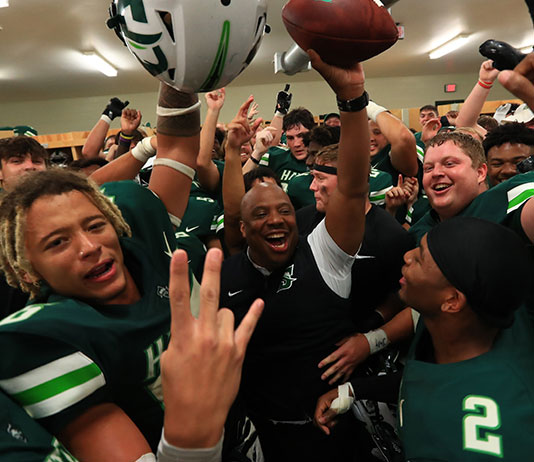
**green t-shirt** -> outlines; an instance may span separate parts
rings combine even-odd
[[[27,307],[0,321],[0,348],[9,354],[0,355],[0,388],[52,434],[56,434],[67,424],[93,406],[106,402],[113,402],[126,412],[155,451],[160,437],[163,419],[160,368],[159,359],[169,340],[170,319],[168,282],[170,258],[176,246],[174,232],[164,205],[151,191],[132,182],[107,183],[101,188],[119,207],[132,229],[132,238],[122,237],[120,241],[126,264],[141,293],[141,300],[131,305],[90,305],[78,300],[51,293],[43,300]]]
[[[400,390],[398,423],[407,462],[433,461],[486,462],[502,460],[511,462],[530,460],[534,451],[534,439],[531,434],[534,427],[534,369],[532,363],[534,352],[534,330],[533,313],[523,306],[516,314],[514,323],[511,327],[500,332],[491,350],[475,358],[455,363],[439,364],[422,360],[423,355],[433,350],[428,333],[421,322],[409,353]]]
[[[291,179],[300,173],[305,173],[308,169],[305,160],[298,160],[293,156],[288,148],[280,146],[270,148],[262,157],[259,164],[270,168],[278,175],[283,187],[284,191],[287,191],[288,184]]]
[[[376,169],[372,167],[369,176],[369,199],[372,204],[380,206],[384,206],[386,193],[393,187],[391,175],[385,172]]]
[[[57,439],[50,434],[29,416],[24,410],[5,395],[0,392],[0,460],[8,462],[78,462],[75,458],[69,453]]]
[[[512,229],[527,241],[528,239],[523,230],[520,219],[521,212],[523,207],[528,200],[534,196],[534,172],[527,172],[529,173],[519,174],[506,181],[499,184],[477,196],[458,216],[466,216],[475,217],[502,224]],[[432,208],[416,223],[410,228],[410,232],[415,236],[417,242],[434,226],[440,222],[439,216]]]

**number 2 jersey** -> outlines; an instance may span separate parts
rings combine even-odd
[[[534,423],[534,311],[522,306],[516,313],[513,325],[499,333],[491,350],[473,359],[449,364],[438,364],[422,360],[425,353],[432,349],[428,332],[420,325],[410,351],[404,371],[399,399],[399,427],[407,461],[458,461],[467,462],[500,460],[513,462],[531,460],[534,453],[534,439],[532,435]]]
[[[28,306],[1,321],[0,326],[0,347],[3,353],[0,358],[0,388],[52,434],[56,434],[67,424],[93,406],[106,402],[116,403],[133,420],[155,452],[161,433],[163,414],[159,359],[169,340],[170,318],[168,286],[170,257],[176,246],[173,230],[164,205],[151,191],[131,182],[106,183],[101,190],[118,205],[132,230],[132,238],[122,237],[120,241],[126,263],[143,297],[132,305],[92,305],[52,293],[43,302]]]

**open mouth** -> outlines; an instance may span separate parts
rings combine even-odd
[[[84,279],[95,280],[100,280],[104,279],[111,274],[114,267],[114,260],[109,260],[96,266],[89,272],[85,275]]]
[[[451,187],[453,185],[449,184],[440,183],[435,185],[432,188],[434,191],[439,193],[445,191]]]
[[[288,236],[284,233],[274,233],[264,237],[270,248],[277,252],[283,252],[287,250],[288,246]]]

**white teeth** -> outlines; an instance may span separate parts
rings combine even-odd
[[[271,239],[277,239],[285,237],[283,233],[278,233],[276,234],[272,234],[267,237]]]
[[[449,187],[451,185],[447,184],[437,184],[439,185],[435,185],[433,189],[438,191],[443,190]]]

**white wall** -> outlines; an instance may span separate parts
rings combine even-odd
[[[156,122],[155,109],[157,94],[153,93],[128,94],[15,103],[0,103],[0,126],[30,125],[37,129],[40,134],[45,134],[89,130],[98,119],[110,97],[115,96],[131,101],[129,106],[141,110],[144,122],[149,121],[153,127]],[[366,87],[371,97],[378,103],[391,108],[403,108],[418,107],[440,100],[465,99],[479,76],[476,74],[452,74],[448,75],[412,76],[389,78],[367,78]],[[282,85],[274,84],[265,85],[234,87],[227,87],[227,100],[220,117],[221,122],[229,122],[241,104],[250,94],[254,95],[260,107],[260,116],[270,120],[273,114],[276,93],[282,89]],[[293,99],[292,107],[305,106],[316,115],[337,111],[333,93],[323,81],[293,82],[291,88]],[[489,100],[507,99],[513,97],[497,83],[489,95]],[[457,92],[446,94],[443,89],[445,83],[457,83]],[[112,127],[120,126],[117,120]],[[286,82],[291,83],[289,75]]]

